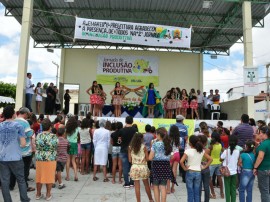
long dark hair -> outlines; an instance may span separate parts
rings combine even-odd
[[[164,146],[165,154],[166,156],[170,155],[170,154],[172,151],[171,141],[167,134],[167,132],[165,128],[160,128],[158,129],[157,130],[157,134],[159,134],[163,142]]]
[[[229,143],[231,154],[232,155],[235,148],[236,148],[238,141],[238,139],[236,135],[231,135],[229,138]]]
[[[154,89],[154,84],[153,83],[149,83],[149,89],[151,89],[151,86],[152,84]]]
[[[94,88],[97,86],[93,86],[95,85],[93,84],[98,82],[96,80],[92,82],[92,93],[94,93]]]
[[[213,132],[211,136],[211,140],[210,145],[213,145],[217,143],[221,143],[220,134],[217,132]]]
[[[39,86],[40,87],[39,85],[41,85],[41,82],[38,82],[35,88],[35,92]]]
[[[76,117],[70,117],[67,122],[66,125],[66,134],[70,136],[71,135],[73,134],[78,126],[78,123],[76,119],[74,118]]]
[[[140,150],[143,139],[143,134],[136,132],[131,141],[130,146],[131,152],[132,150],[135,154],[139,154],[138,153]]]
[[[180,145],[180,133],[178,127],[174,125],[173,124],[170,128],[169,135],[171,140],[172,146],[175,145],[177,147],[181,146]]]
[[[89,119],[85,118],[84,118],[81,123],[81,129],[86,129],[90,127],[90,123]]]
[[[247,140],[246,144],[245,142],[245,147],[246,147],[244,152],[246,153],[250,153],[254,151],[255,146],[255,142],[251,140]]]
[[[197,152],[201,153],[203,150],[203,146],[201,142],[200,142],[198,137],[194,135],[192,135],[189,139],[190,144],[197,150]]]

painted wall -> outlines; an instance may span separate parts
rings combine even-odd
[[[101,54],[106,55],[120,55],[157,56],[159,59],[159,85],[155,87],[160,93],[162,97],[165,95],[166,91],[172,87],[186,88],[189,93],[190,88],[202,89],[203,79],[202,73],[203,69],[202,56],[201,54],[184,53],[174,52],[161,52],[120,50],[103,50],[81,49],[63,49],[61,57],[60,82],[67,84],[80,84],[79,103],[89,103],[89,97],[85,91],[92,85],[92,81],[97,79],[96,78],[97,56]],[[102,86],[107,94],[113,89],[113,86],[106,85]],[[110,102],[110,96],[108,96],[106,102]],[[135,93],[133,97],[136,97]]]

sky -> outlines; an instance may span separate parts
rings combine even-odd
[[[204,55],[203,64],[204,68],[203,72],[204,80],[204,85],[202,90],[207,92],[211,89],[220,89],[221,101],[226,101],[227,97],[226,93],[230,88],[243,85],[243,68],[244,64],[243,57],[243,43],[237,43],[230,48],[230,56],[217,56],[217,59],[211,59],[209,55]],[[16,84],[17,78],[18,60],[21,25],[12,17],[8,17],[4,16],[5,7],[0,3],[0,27],[6,29],[0,29],[0,81]],[[47,52],[47,49],[37,48],[33,48],[34,41],[30,38],[29,55],[28,68],[27,72],[31,72],[33,76],[32,80],[35,85],[38,82],[44,83],[47,82],[56,82],[57,67],[51,62],[53,61],[60,65],[60,56],[61,52],[60,49],[54,49],[54,53]],[[262,82],[266,81],[266,70],[265,65],[270,63],[270,15],[267,15],[265,19],[265,28],[252,28],[253,40],[253,65],[259,68],[259,82]]]

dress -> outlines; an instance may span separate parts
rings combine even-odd
[[[153,89],[148,89],[148,92],[147,105],[155,105],[156,103],[155,97],[155,93]]]
[[[132,179],[133,180],[148,179],[150,175],[150,172],[147,165],[147,161],[145,160],[145,156],[144,149],[145,147],[142,143],[141,146],[140,151],[136,155],[133,151],[132,149],[131,153],[132,161],[132,165],[130,171],[130,176]]]
[[[119,89],[115,89],[114,92],[113,105],[122,105],[122,96],[123,92],[120,88],[120,91]]]
[[[101,96],[101,92],[102,93],[100,89],[97,87],[93,87],[92,92],[92,94],[90,96],[90,104],[103,104],[103,100]]]
[[[111,137],[109,130],[108,130],[103,127],[100,128],[95,130],[93,136],[93,141],[95,150],[94,155],[94,165],[107,165],[108,157],[108,150],[110,143],[110,135]]]
[[[182,102],[182,108],[186,109],[189,108],[189,105],[187,100],[185,99],[183,99]]]
[[[37,101],[41,102],[42,100],[42,96],[39,94],[43,93],[41,92],[41,88],[39,87],[37,87],[36,101]]]

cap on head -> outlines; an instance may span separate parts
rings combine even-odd
[[[181,115],[177,115],[176,118],[177,121],[181,121],[185,119],[185,117]]]

